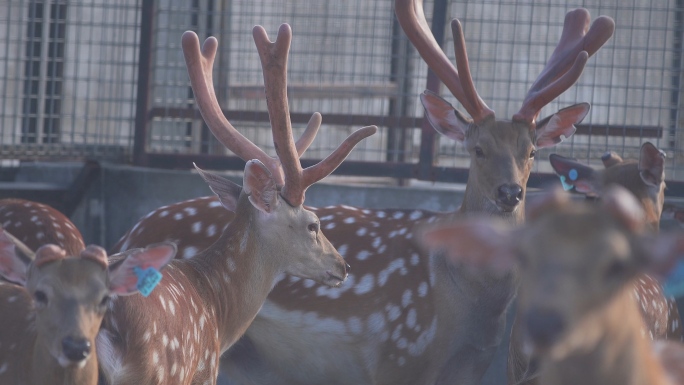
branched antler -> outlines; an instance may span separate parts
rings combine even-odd
[[[253,36],[262,64],[267,104],[277,158],[271,157],[242,135],[230,124],[223,114],[214,92],[212,76],[212,68],[218,44],[214,37],[207,38],[201,52],[197,35],[190,31],[183,33],[182,44],[191,82],[198,106],[202,115],[212,132],[222,144],[244,160],[258,159],[269,168],[281,190],[281,196],[291,205],[298,206],[303,203],[306,189],[335,170],[361,140],[373,134],[378,130],[375,126],[364,127],[351,134],[332,154],[317,164],[302,170],[299,159],[313,141],[320,126],[322,119],[319,113],[313,114],[302,137],[295,144],[292,133],[287,94],[287,60],[292,34],[290,26],[284,23],[280,28],[275,42],[271,42],[263,27],[257,25],[253,30]]]

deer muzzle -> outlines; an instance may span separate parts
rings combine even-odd
[[[497,197],[496,201],[498,206],[505,211],[513,211],[522,200],[523,198],[523,189],[520,185],[516,184],[504,184],[498,187],[497,193]]]
[[[62,351],[64,355],[72,364],[76,364],[87,359],[90,354],[91,350],[91,342],[85,338],[68,336],[62,340]]]

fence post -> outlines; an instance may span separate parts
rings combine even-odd
[[[423,120],[421,128],[421,137],[418,168],[416,178],[424,180],[433,180],[433,170],[436,140],[435,131],[432,127],[426,116]],[[440,47],[443,46],[447,15],[448,0],[435,0],[433,11],[433,15],[431,31]],[[438,93],[440,88],[440,81],[436,75],[432,70],[428,69],[426,89]]]
[[[147,163],[147,152],[148,128],[149,120],[148,116],[150,96],[151,55],[152,49],[154,14],[154,0],[142,0],[140,32],[138,72],[136,103],[136,110],[134,140],[133,151],[133,164],[139,166],[145,166]]]

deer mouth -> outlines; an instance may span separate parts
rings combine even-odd
[[[341,276],[330,271],[326,271],[326,276],[323,281],[323,283],[329,286],[334,287],[340,286],[346,279],[347,278],[347,274],[345,271],[344,276]]]

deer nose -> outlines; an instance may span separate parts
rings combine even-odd
[[[526,320],[527,334],[535,345],[542,348],[548,348],[552,343],[553,344],[563,331],[565,326],[561,315],[555,311],[549,309],[539,308],[531,308],[526,314]]]
[[[350,271],[351,267],[348,263],[345,263],[346,271],[348,273]]]
[[[505,184],[498,187],[498,194],[497,201],[502,204],[509,207],[514,207],[518,205],[522,199],[523,190],[521,186],[517,184]]]
[[[83,360],[87,358],[91,350],[91,343],[87,339],[68,336],[62,340],[62,348],[65,356],[70,360],[74,362],[78,362]]]

